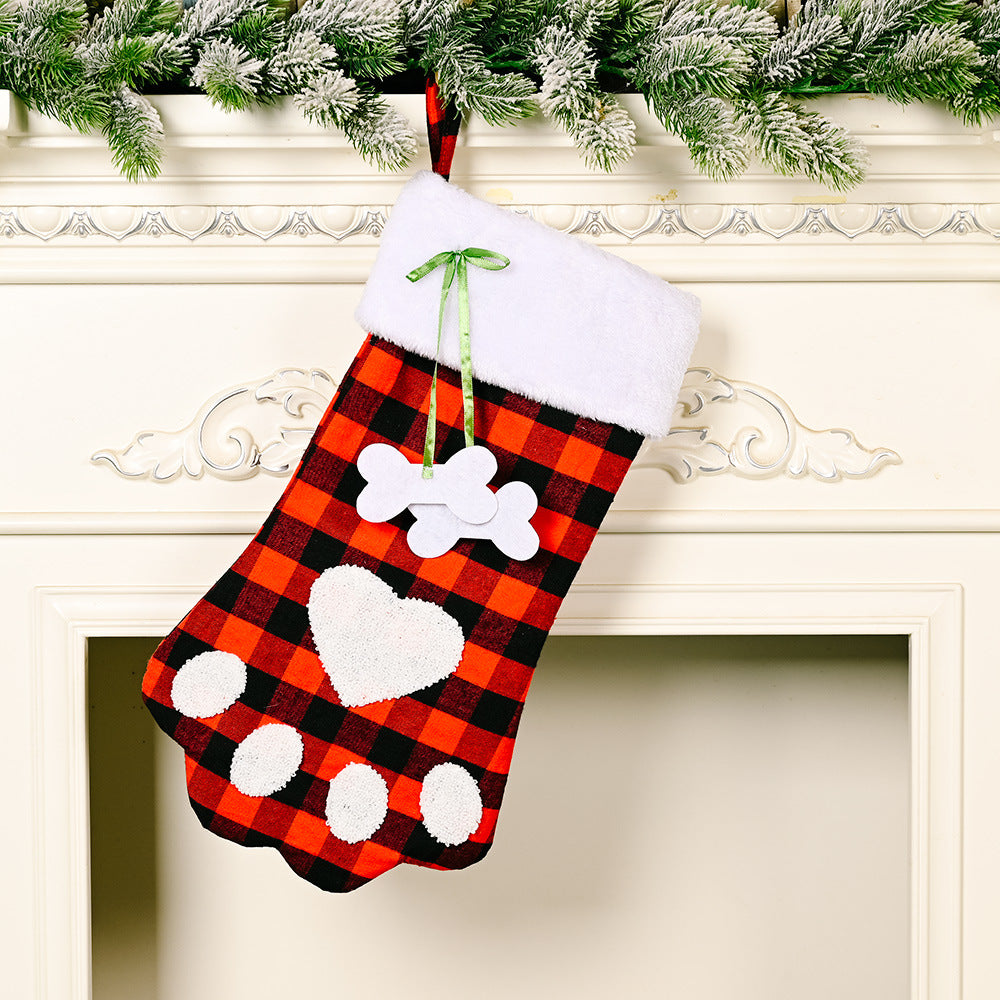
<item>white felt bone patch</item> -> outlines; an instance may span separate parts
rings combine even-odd
[[[494,516],[497,510],[495,495],[486,485],[497,472],[497,460],[487,448],[476,445],[462,449],[446,462],[433,467],[433,477],[425,480],[421,463],[410,463],[400,451],[388,444],[378,443],[367,447],[360,453],[357,464],[360,473],[368,483],[358,497],[357,510],[360,517],[369,522],[380,523],[396,516],[412,504],[444,504],[462,520],[477,524],[484,523]]]
[[[353,707],[404,696],[424,688],[452,674],[461,660],[465,639],[458,621],[436,604],[419,599],[398,597],[391,587],[366,568],[344,565],[326,569],[312,586],[308,607],[309,620],[319,658],[343,705]]]
[[[479,524],[468,523],[457,516],[445,506],[414,504],[409,507],[417,519],[407,534],[407,541],[411,550],[420,558],[435,558],[449,551],[460,538],[489,539],[509,558],[520,561],[530,559],[539,549],[539,537],[529,522],[538,505],[537,498],[528,483],[513,481],[500,488],[495,495],[498,504],[497,513],[489,521]]]

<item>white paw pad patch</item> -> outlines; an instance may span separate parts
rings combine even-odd
[[[512,559],[522,561],[529,559],[539,550],[539,537],[529,522],[539,505],[533,490],[526,482],[513,481],[500,488],[495,495],[498,505],[497,513],[490,520],[480,524],[472,524],[461,519],[445,506],[416,504],[410,506],[417,520],[407,533],[407,541],[411,550],[420,558],[435,558],[449,551],[461,538],[490,539],[502,553]]]
[[[171,697],[176,710],[190,718],[203,719],[210,718],[223,712],[236,702],[246,688],[247,676],[247,666],[234,654],[213,650],[198,654],[185,662],[179,669],[172,682]]]
[[[340,566],[327,569],[312,586],[308,611],[314,639],[323,666],[343,703],[351,707],[415,692],[451,674],[460,663],[465,639],[459,623],[435,603],[397,596],[390,586],[362,567]],[[261,798],[273,795],[289,783],[302,765],[305,750],[302,736],[293,726],[270,722],[249,733],[236,747],[230,767],[230,781],[244,795]],[[348,763],[329,781],[325,808],[326,822],[332,836],[353,845],[370,839],[385,822],[388,812],[389,788],[380,773],[368,763]],[[421,819],[429,834],[446,847],[465,843],[479,827],[484,812],[478,785],[470,773],[456,763],[433,766],[424,779],[419,800]],[[189,718],[206,719],[221,714],[239,700],[247,685],[247,665],[235,655],[214,649],[191,657],[178,669],[171,686],[173,707]]]
[[[378,443],[366,447],[358,457],[357,468],[368,484],[361,492],[356,505],[359,516],[369,522],[380,523],[395,517],[412,504],[443,504],[464,521],[478,524],[489,520],[497,512],[497,500],[487,485],[497,471],[497,458],[486,448],[478,445],[462,449],[446,462],[433,467],[433,478],[424,479],[422,465],[410,463],[400,451],[388,444]]]
[[[465,641],[459,621],[435,604],[415,598],[399,598],[389,585],[363,567],[344,565],[325,570],[312,586],[308,607],[309,620],[320,661],[344,706],[354,707],[411,694],[451,675],[460,663]]]
[[[286,786],[301,765],[304,751],[302,738],[294,728],[283,724],[265,724],[251,733],[237,746],[231,765],[230,780],[240,791],[249,796],[262,797],[271,795]]]
[[[443,763],[432,768],[424,780],[420,795],[420,807],[423,824],[432,837],[449,847],[464,843],[478,828],[481,822],[483,811],[481,798],[476,781],[468,771],[455,763]]]
[[[385,781],[374,768],[366,764],[349,763],[330,782],[326,803],[326,820],[331,833],[339,839],[352,844],[369,839],[384,822],[388,809],[388,789]]]

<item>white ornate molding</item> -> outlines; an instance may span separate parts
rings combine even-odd
[[[593,206],[539,205],[511,205],[509,210],[538,220],[559,231],[588,238],[609,246],[639,243],[734,243],[787,240],[799,243],[873,239],[899,242],[1000,240],[1000,204],[845,204],[757,205],[652,203]],[[377,243],[391,208],[386,205],[273,206],[38,206],[0,207],[0,239],[17,244],[49,244],[97,247],[111,243],[155,246],[176,243],[212,246],[239,244],[355,244],[370,246]]]
[[[681,389],[675,426],[666,437],[645,443],[635,463],[638,468],[658,468],[682,484],[701,476],[728,473],[752,480],[784,475],[794,478],[810,477],[825,482],[872,476],[886,465],[901,463],[900,455],[888,448],[867,449],[846,429],[812,430],[798,421],[788,404],[772,391],[750,383],[725,379],[706,367],[688,370]],[[204,404],[189,424],[177,431],[140,431],[124,449],[103,449],[92,455],[91,462],[107,462],[122,477],[167,482],[182,476],[198,479],[206,474],[222,480],[241,480],[263,473],[285,477],[296,466],[337,386],[333,379],[320,369],[284,368],[263,379],[225,389]],[[745,421],[727,434],[710,426],[732,424],[732,417]]]
[[[691,368],[683,381],[674,428],[663,438],[647,442],[635,462],[637,468],[657,468],[669,473],[679,483],[687,483],[701,476],[727,473],[754,480],[782,475],[797,479],[807,477],[831,484],[845,478],[869,478],[888,464],[900,464],[900,455],[887,448],[869,449],[860,444],[852,432],[841,428],[814,430],[800,423],[789,405],[772,391],[752,383],[726,379],[707,368]],[[727,434],[722,428],[728,425],[734,426]]]
[[[336,383],[322,370],[289,368],[276,371],[265,379],[228,388],[206,402],[188,425],[176,431],[141,431],[124,450],[104,449],[93,454],[91,462],[107,461],[118,474],[128,478],[167,482],[182,476],[198,479],[205,474],[224,480],[242,480],[263,473],[279,476],[289,475],[298,462],[336,389]]]
[[[368,244],[377,242],[388,215],[388,206],[367,206],[339,205],[302,207],[262,205],[233,207],[221,206],[105,206],[77,207],[36,205],[0,208],[0,237],[12,242],[88,244],[95,247],[107,242],[152,245],[179,241],[215,245],[241,240],[256,243],[295,242],[308,239],[337,244],[352,240]]]

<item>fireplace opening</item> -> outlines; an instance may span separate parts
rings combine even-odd
[[[334,983],[342,997],[509,998],[697,997],[701,1000],[902,1000],[910,995],[910,754],[906,636],[552,636],[545,648],[524,713],[495,847],[485,862],[458,874],[400,868],[347,897],[329,897],[291,875],[274,852],[243,850],[203,832],[185,800],[182,753],[154,727],[138,697],[140,677],[156,639],[91,639],[88,674],[94,1000],[208,1000],[328,993]]]
[[[159,882],[157,868],[157,832],[156,729],[138,694],[145,665],[159,641],[153,637],[90,638],[87,675],[90,824],[92,980],[94,1000],[158,1000],[159,922]]]

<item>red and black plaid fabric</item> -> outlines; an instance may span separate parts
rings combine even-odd
[[[436,79],[430,75],[426,80],[425,97],[428,140],[433,172],[448,180],[450,176],[451,168],[461,123],[461,118],[456,108],[452,105],[446,105],[441,101],[439,88]]]
[[[297,873],[327,891],[349,891],[401,862],[450,869],[466,867],[484,856],[493,838],[521,711],[537,659],[561,603],[642,440],[640,434],[554,408],[487,384],[475,384],[477,443],[488,445],[500,464],[494,487],[515,479],[529,483],[541,501],[532,522],[540,538],[540,551],[528,561],[510,561],[489,541],[465,540],[439,559],[420,559],[409,550],[404,533],[414,518],[408,511],[386,524],[361,521],[354,507],[364,483],[355,464],[360,450],[375,442],[390,442],[416,463],[421,459],[432,362],[370,337],[351,366],[289,485],[249,547],[157,649],[144,677],[143,695],[158,724],[186,750],[190,801],[205,828],[246,846],[273,846]],[[354,708],[343,707],[317,655],[306,612],[312,584],[326,568],[344,564],[364,567],[392,586],[397,595],[435,602],[459,622],[466,640],[462,661],[453,675],[411,695]],[[419,800],[422,778],[445,761],[457,763],[476,778],[484,812],[480,826],[464,844],[445,847],[421,823]],[[325,821],[325,802],[330,780],[352,761],[371,764],[385,780],[390,793],[387,819],[368,841],[350,845],[333,836]],[[246,736],[268,722],[293,726],[305,743],[302,765],[288,784],[268,798],[244,795],[229,779],[234,752]],[[237,704],[212,719],[191,719],[174,710],[170,687],[178,669],[194,655],[215,649],[234,654],[247,664],[247,685]],[[462,396],[458,372],[440,369],[438,399],[440,462],[464,446]]]

